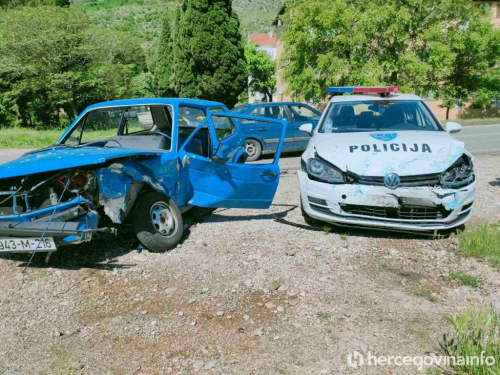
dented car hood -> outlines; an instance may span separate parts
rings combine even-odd
[[[34,173],[40,173],[79,167],[81,166],[96,165],[104,163],[110,160],[127,157],[142,156],[152,156],[162,154],[165,152],[146,151],[138,149],[95,147],[83,147],[73,148],[59,147],[32,153],[10,162],[0,165],[0,179],[16,177]]]
[[[394,133],[382,132],[317,133],[313,139],[313,145],[317,155],[331,163],[344,172],[349,171],[359,175],[374,176],[383,176],[389,173],[395,173],[402,176],[439,173],[443,172],[464,153],[464,143],[457,140],[444,131],[399,131]]]

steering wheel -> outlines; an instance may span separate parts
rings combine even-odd
[[[171,141],[173,139],[168,135],[159,131],[150,131],[147,133],[152,134],[154,134],[163,136],[167,138]]]

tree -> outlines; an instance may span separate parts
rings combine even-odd
[[[276,86],[276,64],[268,55],[265,51],[259,51],[258,46],[255,42],[251,42],[245,46],[245,55],[247,62],[248,69],[250,77],[249,84],[249,88],[252,94],[259,93],[263,94],[268,102],[272,102]]]
[[[448,120],[450,108],[457,106],[461,107],[468,102],[472,102],[474,106],[490,105],[493,100],[498,98],[500,93],[500,69],[498,65],[500,58],[500,31],[493,28],[489,19],[489,15],[476,9],[476,14],[456,27],[448,28],[446,34],[447,40],[454,58],[451,70],[442,83],[440,93],[443,98],[443,106],[447,108],[446,116]]]
[[[55,5],[61,7],[69,7],[70,5],[70,0],[55,0]]]
[[[5,21],[2,38],[0,40],[0,94],[5,112],[0,118],[16,116],[23,126],[58,126],[62,112],[67,115],[70,120],[78,115],[83,108],[92,103],[129,96],[132,90],[133,78],[144,70],[144,54],[140,46],[124,33],[98,29],[92,25],[85,14],[71,9],[51,6],[25,7],[6,11],[1,15]]]
[[[154,71],[155,81],[157,88],[158,95],[164,97],[168,97],[173,95],[172,85],[173,61],[173,49],[172,32],[170,24],[170,20],[166,14],[163,21],[163,24],[158,46],[156,50],[156,58]]]
[[[177,96],[208,99],[223,102],[230,108],[237,103],[239,94],[246,89],[248,77],[242,39],[239,29],[239,20],[237,14],[233,12],[231,0],[183,0],[174,30],[175,39],[174,48],[174,69],[173,80],[174,90]]]
[[[286,28],[282,37],[285,48],[283,63],[283,79],[289,83],[289,91],[299,96],[319,101],[325,97],[325,87],[333,85],[399,85],[408,90],[421,94],[432,92],[439,93],[440,84],[450,74],[455,60],[444,30],[457,27],[471,17],[475,17],[476,11],[471,0],[332,0],[327,2],[319,0],[288,3],[286,14],[282,18]]]
[[[32,6],[49,5],[53,4],[54,0],[0,0],[0,9],[5,8],[12,8],[22,6]]]

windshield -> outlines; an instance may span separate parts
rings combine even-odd
[[[410,101],[370,100],[363,100],[363,101],[331,103],[328,108],[319,130],[320,133],[335,133],[381,131],[400,131],[411,130],[438,131],[442,130],[439,124],[433,117],[423,102],[418,100]]]
[[[172,124],[172,114],[170,106],[142,106],[130,106],[99,108],[89,112],[84,116],[65,139],[62,144],[75,146],[89,144],[94,145],[96,141],[109,140],[118,136],[149,134],[151,132],[161,132],[171,138]],[[108,146],[117,146],[118,142],[115,141]]]

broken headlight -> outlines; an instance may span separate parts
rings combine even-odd
[[[344,178],[343,173],[337,169],[333,166],[322,160],[315,158],[310,158],[307,163],[307,171],[308,175],[314,179],[330,183],[344,183]]]
[[[460,188],[468,185],[474,181],[473,164],[471,158],[465,154],[456,161],[445,171],[441,177],[441,185],[445,188]]]

